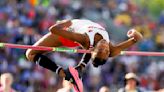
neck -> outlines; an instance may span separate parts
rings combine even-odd
[[[128,90],[132,90],[136,89],[136,86],[128,85],[127,84],[125,88]]]
[[[10,92],[11,88],[10,86],[2,86],[2,90],[4,90],[4,92]]]

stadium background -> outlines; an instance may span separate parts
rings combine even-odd
[[[133,27],[139,30],[144,36],[144,40],[128,49],[126,50],[149,51],[164,51],[164,4],[163,0],[0,0],[0,42],[5,42],[19,44],[31,45],[39,39],[40,37],[48,32],[48,28],[58,20],[67,19],[80,18],[84,18],[92,20],[100,24],[106,28],[110,36],[110,40],[114,43],[118,43],[122,41],[127,39],[126,33],[129,29]],[[142,87],[148,90],[157,90],[164,87],[164,58],[162,57],[120,56],[116,58],[110,58],[108,63],[97,69],[93,68],[92,65],[88,65],[86,73],[84,75],[83,79],[85,90],[85,92],[97,92],[100,87],[104,85],[108,86],[112,92],[116,92],[119,88],[123,86],[124,82],[124,75],[128,72],[134,72],[139,76],[140,80],[141,87]],[[62,80],[55,74],[32,63],[27,61],[24,55],[25,50],[13,49],[5,48],[7,49],[0,49],[0,74],[7,72],[11,72],[14,76],[14,81],[13,88],[14,88],[21,92],[56,92],[57,88],[61,88]],[[71,66],[75,66],[80,60],[81,54],[63,53],[50,53],[49,57],[59,64],[65,67]]]

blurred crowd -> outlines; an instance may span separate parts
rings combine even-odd
[[[143,6],[135,1],[145,1],[143,0],[0,0],[0,42],[5,42],[9,43],[31,45],[48,32],[48,28],[52,25],[58,20],[67,19],[80,18],[89,19],[94,21],[100,24],[105,27],[109,34],[110,40],[114,43],[118,43],[127,39],[126,32],[131,28],[135,28],[143,34],[144,40],[139,43],[126,50],[149,51],[155,51],[164,52],[164,10],[159,12],[159,16],[153,16],[150,11],[146,6]],[[147,90],[156,90],[164,88],[164,57],[130,56],[119,56],[115,58],[109,58],[109,62],[102,66],[103,67],[95,68],[90,64],[88,65],[87,70],[84,74],[83,79],[85,90],[85,92],[96,92],[103,86],[109,87],[112,92],[117,92],[118,89],[124,86],[124,77],[127,72],[132,72],[136,73],[139,77],[140,82],[140,86]],[[56,74],[36,65],[32,63],[27,61],[24,54],[25,50],[5,48],[1,48],[0,51],[0,74],[7,72],[13,73],[14,79],[13,88],[21,92],[55,92],[62,87],[62,80]],[[48,56],[56,62],[62,66],[66,67],[71,66],[75,66],[79,62],[82,55],[81,54],[63,53],[56,53],[49,53]]]

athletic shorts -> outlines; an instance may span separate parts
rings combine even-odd
[[[70,47],[75,47],[79,46],[79,44],[75,42],[60,36],[59,35],[59,39],[63,46]]]

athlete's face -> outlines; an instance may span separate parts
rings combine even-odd
[[[100,40],[97,44],[94,49],[94,53],[92,54],[92,58],[96,58],[101,59],[99,61],[93,62],[93,64],[94,66],[96,62],[99,62],[100,64],[101,60],[105,60],[108,58],[108,57],[110,53],[109,44],[106,40],[102,39],[103,40]]]

